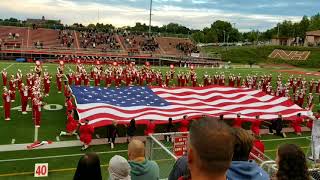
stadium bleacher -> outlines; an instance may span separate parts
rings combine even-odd
[[[105,33],[92,31],[88,32],[84,31],[81,32],[72,30],[57,30],[41,28],[16,27],[6,26],[0,26],[0,38],[4,47],[8,44],[11,49],[12,47],[19,48],[39,48],[40,43],[42,48],[46,49],[51,48],[57,49],[57,48],[81,49],[83,48],[88,50],[103,51],[105,52],[110,51],[124,51],[144,54],[149,53],[164,55],[177,55],[175,56],[189,55],[196,46],[195,46],[191,40],[186,38],[166,37],[157,37],[151,36],[150,38],[147,34],[141,33],[134,33],[122,32],[112,33],[114,32]],[[9,36],[10,32],[12,36]]]

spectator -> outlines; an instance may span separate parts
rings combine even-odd
[[[124,157],[117,155],[116,155],[112,157],[109,162],[108,173],[109,171],[109,180],[131,180],[130,173],[131,168],[127,161]]]
[[[100,161],[98,156],[97,155],[97,154],[90,152],[92,153],[87,153],[83,156],[80,159],[78,163],[76,171],[73,179],[76,180],[89,180],[87,179],[96,180],[102,180],[102,178],[100,166]]]
[[[226,179],[226,172],[230,165],[232,158],[234,147],[234,142],[235,138],[230,127],[223,122],[210,118],[204,118],[193,122],[190,129],[188,150],[187,154],[188,158],[188,166],[190,170],[191,174],[191,179],[197,180],[212,179],[218,180],[222,179]]]
[[[159,167],[156,162],[147,160],[145,158],[145,147],[143,143],[139,140],[133,140],[129,143],[128,148],[128,155],[129,163],[131,167],[131,179],[134,180],[158,180],[159,178]]]
[[[131,119],[129,126],[127,128],[127,133],[128,137],[127,138],[127,142],[131,141],[133,137],[135,134],[136,128],[135,119]],[[129,140],[128,138],[129,136]]]
[[[227,172],[227,179],[230,180],[237,180],[241,179],[252,180],[269,180],[269,177],[267,173],[259,167],[260,166],[254,162],[256,161],[249,160],[249,155],[252,149],[253,145],[254,138],[245,130],[241,128],[236,128],[234,129],[235,133],[235,141],[234,152],[231,165]]]
[[[305,155],[301,149],[297,145],[291,144],[286,144],[282,145],[278,148],[276,161],[278,168],[278,170],[276,174],[272,179],[277,180],[308,180],[310,179],[306,160]]]
[[[177,160],[174,165],[170,173],[168,180],[176,180],[180,178],[181,179],[189,179],[190,177],[190,171],[188,167],[188,159],[186,155],[185,155],[177,159]]]

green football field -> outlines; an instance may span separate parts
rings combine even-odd
[[[0,152],[0,179],[33,179],[34,164],[44,162],[49,163],[49,177],[46,179],[72,179],[73,174],[78,160],[83,153],[80,151],[80,147],[63,148],[40,150],[26,150],[6,152]],[[50,96],[43,99],[47,103],[42,112],[42,117],[41,126],[39,130],[39,140],[48,140],[55,141],[61,130],[65,130],[65,123],[66,117],[64,103],[64,98],[63,93],[58,95],[55,83],[55,76],[57,64],[45,63],[43,67],[48,70],[53,77],[51,84]],[[20,111],[20,100],[19,93],[17,93],[16,102],[12,104],[11,121],[5,121],[2,106],[0,109],[0,145],[29,143],[33,142],[34,126],[31,116],[31,111],[26,115],[22,115]],[[291,133],[288,137],[290,139],[279,139],[275,136],[267,135],[261,138],[265,140],[266,150],[266,154],[274,158],[277,146],[282,143],[292,143],[297,144],[303,148],[307,153],[310,141],[308,138],[298,137]],[[201,68],[197,69],[198,78],[199,82],[204,73],[213,74],[216,72],[224,72],[227,76],[229,73],[242,75],[253,74],[272,74],[274,80],[279,73],[277,72],[278,68],[258,69],[247,69],[243,68],[235,69],[223,69]],[[106,168],[110,158],[116,154],[126,156],[127,144],[118,144],[115,149],[111,150],[109,146],[105,145],[99,145],[91,147],[88,151],[98,152],[102,164],[102,171],[106,180],[107,174]],[[34,68],[34,64],[26,63],[2,62],[0,65],[0,70],[7,68],[8,75],[16,73],[19,68],[24,74]],[[161,178],[167,177],[169,170],[173,164],[173,160],[159,154],[160,159],[157,159],[161,169]],[[106,132],[105,128],[99,128],[94,131],[101,137],[106,137]],[[60,141],[77,140],[77,137],[59,137]],[[70,70],[75,70],[75,65],[68,64],[65,69],[66,73]],[[155,67],[155,69],[159,69],[164,72],[170,69],[166,67]],[[142,136],[144,127],[140,126],[137,134]],[[120,136],[125,136],[124,127],[120,129]],[[188,71],[188,68],[176,68],[176,71]],[[282,73],[285,81],[291,74]],[[162,132],[162,125],[156,128],[158,132]],[[313,76],[306,76],[307,79],[318,78]],[[316,103],[319,103],[318,95],[315,95]],[[303,136],[308,137],[311,133],[304,133]],[[296,69],[300,71],[308,71],[308,69]],[[0,91],[2,94],[2,87]]]

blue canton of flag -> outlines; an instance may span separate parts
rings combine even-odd
[[[123,107],[140,106],[157,106],[161,107],[170,105],[170,103],[166,101],[162,98],[157,95],[148,87],[141,86],[137,86],[118,88],[91,87],[83,86],[72,86],[71,89],[76,98],[77,104],[100,103],[109,104],[115,106]]]

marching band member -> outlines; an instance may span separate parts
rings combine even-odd
[[[3,92],[2,96],[3,100],[4,114],[5,120],[10,120],[10,112],[11,106],[10,91],[7,91],[9,90],[5,87],[3,88]]]
[[[11,102],[15,102],[16,94],[16,78],[15,80],[14,75],[11,75],[11,80],[10,78],[9,84],[10,96]]]
[[[58,93],[61,93],[62,89],[62,73],[61,75],[58,71],[56,75],[56,80],[58,91]]]
[[[22,86],[20,90],[21,104],[22,115],[23,114],[27,114],[28,97],[28,89],[29,89],[27,85],[26,87],[23,83]]]
[[[2,72],[2,76],[3,86],[6,86],[7,84],[7,72],[5,68]]]

